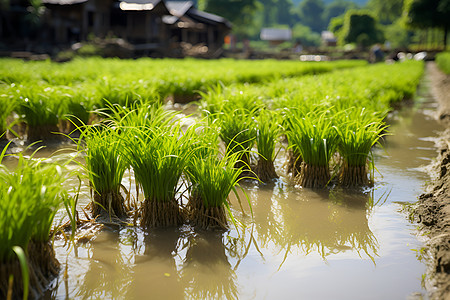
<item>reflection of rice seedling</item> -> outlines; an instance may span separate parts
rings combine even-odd
[[[287,119],[289,129],[286,133],[294,151],[300,154],[303,160],[300,173],[296,178],[297,183],[304,187],[322,188],[327,185],[331,177],[329,167],[329,162],[336,150],[338,139],[337,133],[330,120],[326,115],[327,111],[313,111],[302,117],[295,115]]]
[[[128,167],[127,162],[123,155],[123,142],[119,134],[117,129],[111,127],[89,126],[83,132],[78,147],[83,149],[85,153],[86,168],[88,172],[90,183],[93,193],[92,212],[94,216],[99,215],[104,209],[110,215],[121,217],[126,214],[126,209],[124,203],[124,199],[120,192],[122,179],[125,171]]]
[[[186,298],[191,299],[239,299],[236,274],[229,261],[227,255],[228,250],[224,244],[224,239],[222,233],[212,232],[204,232],[188,238],[186,257],[181,272],[182,279],[185,285]]]
[[[266,182],[278,177],[274,166],[274,162],[276,155],[276,145],[280,132],[278,121],[275,113],[262,109],[257,117],[257,128],[256,143],[258,151],[258,160],[255,173],[261,181]]]
[[[234,153],[219,159],[217,151],[212,150],[205,156],[193,155],[187,170],[188,176],[192,184],[189,202],[190,216],[190,220],[193,225],[206,229],[217,228],[227,229],[226,209],[228,208],[227,198],[232,190],[237,194],[235,187],[238,183],[242,168],[234,168],[238,160],[239,153]]]
[[[238,153],[238,160],[236,164],[237,169],[245,166],[248,170],[250,163],[250,152],[254,144],[256,136],[256,128],[252,113],[242,109],[238,109],[228,112],[224,112],[218,115],[220,130],[220,137],[225,144],[227,149],[227,153],[230,154]]]
[[[19,261],[16,257],[14,246],[24,250],[27,260],[29,280],[29,288],[33,298],[39,298],[47,288],[51,278],[58,274],[59,265],[50,242],[51,228],[57,209],[63,201],[65,192],[62,185],[65,179],[61,166],[51,163],[30,159],[26,159],[20,154],[17,168],[12,172],[1,164],[0,169],[0,298],[6,299],[8,291],[12,293],[12,298],[19,298],[24,292],[22,277]],[[12,285],[8,284],[11,275],[13,278]],[[3,158],[4,153],[0,155],[0,162]],[[28,279],[24,278],[25,284]]]
[[[136,180],[143,189],[145,199],[142,205],[142,217],[141,224],[143,227],[176,226],[181,225],[183,221],[183,216],[177,201],[176,196],[178,184],[182,173],[188,160],[192,142],[192,138],[194,130],[188,129],[184,135],[181,128],[178,124],[171,127],[167,127],[162,129],[143,127],[137,127],[126,132],[128,136],[125,150],[130,164],[133,168]]]
[[[367,168],[373,166],[369,159],[369,154],[374,144],[377,143],[378,139],[383,136],[383,131],[388,127],[381,122],[385,114],[377,114],[368,112],[364,108],[349,110],[342,114],[336,123],[336,127],[339,137],[339,143],[338,150],[344,160],[344,164],[341,171],[339,181],[344,186],[361,186],[373,184],[373,179],[368,179]]]

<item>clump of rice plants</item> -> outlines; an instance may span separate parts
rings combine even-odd
[[[13,172],[0,164],[0,298],[6,299],[9,291],[14,299],[25,295],[29,289],[33,298],[40,298],[48,287],[51,279],[59,273],[59,265],[51,244],[51,227],[57,210],[66,197],[63,183],[66,179],[62,166],[41,160],[32,159],[25,159],[20,153],[17,166]],[[19,259],[15,256],[17,252],[15,247],[22,249],[27,262],[28,279],[24,278],[23,268],[21,272]],[[0,156],[0,162],[3,158],[5,149]],[[12,284],[8,283],[11,275],[13,279]]]
[[[206,129],[203,133],[207,138],[204,137],[200,139],[204,144],[197,147],[194,151],[187,167],[186,172],[191,183],[189,202],[188,206],[189,212],[189,219],[192,225],[205,229],[227,229],[227,223],[226,213],[229,208],[227,198],[232,190],[237,194],[235,190],[244,167],[234,168],[239,158],[239,153],[226,154],[222,156],[219,153],[217,145],[213,143],[217,141],[217,136],[210,130],[208,133]]]
[[[340,184],[347,187],[352,187],[365,186],[373,184],[373,178],[369,179],[367,170],[372,166],[369,154],[372,148],[384,134],[386,127],[383,122],[384,114],[367,112],[364,108],[360,109],[355,109],[344,111],[344,114],[340,114],[336,127],[339,138],[339,143],[338,150],[344,161],[339,177]]]
[[[236,109],[231,111],[225,111],[217,115],[218,121],[220,128],[219,134],[221,139],[225,143],[228,154],[238,153],[238,158],[235,167],[240,168],[244,167],[249,171],[250,161],[250,152],[255,142],[256,136],[256,124],[253,117],[254,113],[243,109]]]
[[[142,188],[144,195],[144,201],[141,206],[141,227],[157,227],[178,226],[182,224],[185,218],[176,198],[179,181],[187,163],[191,148],[193,130],[188,129],[184,134],[179,124],[174,124],[171,126],[165,126],[161,128],[155,127],[151,128],[144,126],[132,128],[127,131],[128,137],[125,149],[127,158],[134,171],[136,180]]]
[[[8,126],[7,122],[7,118],[10,116],[13,111],[15,107],[15,102],[10,100],[3,95],[0,95],[0,141],[2,140],[6,140],[7,138],[6,133]]]
[[[123,141],[117,128],[106,126],[89,126],[84,129],[80,139],[79,146],[85,153],[85,160],[91,188],[93,192],[93,201],[91,207],[92,214],[96,216],[100,215],[105,210],[109,216],[113,216],[122,217],[126,215],[126,209],[121,191],[121,186],[122,179],[126,170],[129,166],[123,152]]]
[[[261,110],[256,118],[257,122],[257,127],[256,142],[258,153],[258,159],[255,172],[259,179],[264,182],[267,182],[278,177],[274,166],[274,162],[276,155],[276,146],[278,138],[280,134],[280,127],[277,119],[277,115],[272,111],[265,110]]]
[[[338,135],[329,117],[327,117],[327,111],[311,111],[302,117],[294,114],[292,117],[287,119],[289,129],[286,134],[293,150],[301,155],[303,160],[300,173],[295,179],[296,183],[303,187],[318,188],[322,188],[326,186],[331,178],[329,167],[329,163],[336,149],[338,141]]]
[[[436,63],[438,66],[444,73],[449,74],[450,74],[450,52],[441,52],[436,55]]]
[[[38,86],[27,87],[21,86],[16,91],[18,110],[19,117],[27,124],[27,138],[29,142],[33,142],[41,140],[56,140],[61,138],[61,135],[55,134],[59,132],[58,123],[59,125],[60,102],[51,95],[55,95],[54,89],[48,87],[43,89]]]

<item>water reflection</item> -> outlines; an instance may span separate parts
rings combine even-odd
[[[129,288],[132,276],[132,257],[129,252],[124,250],[121,246],[119,235],[119,230],[111,228],[100,233],[93,242],[88,255],[90,263],[83,280],[75,296],[76,297],[86,297],[88,294],[90,298],[97,299],[112,299]],[[74,255],[78,255],[77,250]]]
[[[184,242],[183,232],[176,228],[169,228],[165,229],[159,229],[151,230],[144,238],[144,244],[145,248],[143,253],[137,253],[133,270],[133,275],[131,279],[131,285],[126,295],[128,299],[183,299],[184,295],[184,288],[179,273],[177,265],[178,264],[181,246]]]
[[[378,243],[368,224],[368,215],[374,203],[372,193],[354,192],[335,190],[330,191],[324,190],[319,191],[306,189],[296,190],[287,187],[283,188],[255,187],[251,193],[254,217],[254,223],[257,233],[257,241],[261,247],[266,248],[273,244],[280,252],[284,252],[284,261],[288,256],[296,251],[301,251],[305,256],[315,251],[325,260],[330,255],[348,251],[354,251],[359,255],[364,254],[372,260],[377,256]]]
[[[181,273],[183,281],[186,286],[185,295],[187,299],[238,299],[238,291],[236,283],[236,275],[227,257],[227,251],[236,252],[237,244],[233,242],[224,244],[224,237],[222,232],[200,232],[189,237],[187,246],[188,248]]]

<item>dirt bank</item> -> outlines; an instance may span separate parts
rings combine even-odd
[[[429,281],[434,287],[430,290],[432,299],[450,299],[450,75],[446,75],[441,72],[433,62],[427,64],[427,74],[431,82],[431,92],[436,99],[439,105],[437,118],[441,120],[447,129],[440,134],[439,149],[439,155],[433,166],[438,175],[436,180],[431,183],[427,187],[427,192],[421,195],[417,204],[414,212],[423,232],[427,236],[426,246],[426,250],[429,255],[429,262],[430,270],[428,276]]]

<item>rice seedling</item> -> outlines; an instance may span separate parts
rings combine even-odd
[[[234,168],[239,158],[239,153],[228,154],[222,155],[219,150],[218,143],[219,138],[217,130],[212,126],[202,126],[200,122],[196,130],[195,139],[197,142],[193,144],[193,151],[186,169],[186,174],[191,184],[189,188],[190,193],[188,205],[189,220],[192,225],[203,229],[226,229],[228,225],[226,216],[229,209],[227,198],[231,191],[236,192],[241,173],[243,168]]]
[[[132,128],[127,131],[127,142],[125,148],[125,152],[129,163],[133,168],[136,180],[142,188],[144,195],[144,201],[141,206],[141,227],[155,227],[178,226],[182,224],[184,220],[184,216],[176,199],[178,184],[189,158],[194,130],[189,128],[184,134],[180,124],[175,124],[171,127],[159,128],[138,127]]]
[[[92,214],[95,216],[101,215],[105,210],[109,216],[122,217],[126,215],[126,209],[121,191],[122,186],[121,184],[123,176],[128,166],[128,164],[123,152],[123,141],[117,128],[101,125],[97,126],[87,126],[82,133],[78,145],[79,149],[85,153],[85,167],[88,174],[93,196],[91,207]]]
[[[450,52],[441,52],[436,55],[436,63],[437,65],[444,73],[449,74],[450,74]]]
[[[239,159],[239,153],[228,154],[221,158],[217,155],[209,155],[205,157],[196,156],[192,157],[187,172],[189,178],[192,184],[189,201],[190,222],[193,226],[197,226],[203,229],[227,229],[227,223],[226,212],[228,208],[227,198],[232,190],[237,194],[236,190],[243,168],[235,168],[235,165]]]
[[[335,152],[338,141],[338,135],[330,119],[327,115],[327,110],[323,111],[311,111],[302,117],[294,114],[292,117],[287,119],[289,129],[286,134],[293,150],[301,155],[303,161],[301,167],[300,173],[295,179],[298,184],[303,187],[322,188],[328,184],[331,178],[329,167],[329,163],[331,158]]]
[[[51,279],[59,273],[59,264],[55,257],[53,249],[50,243],[52,223],[58,208],[62,203],[66,192],[62,184],[66,179],[63,165],[47,162],[45,160],[25,159],[23,155],[19,153],[17,166],[13,172],[0,164],[0,294],[0,298],[5,299],[8,292],[12,292],[12,297],[17,298],[27,293],[22,284],[27,281],[22,275],[20,257],[16,258],[16,253],[20,255],[14,247],[23,249],[27,262],[29,277],[29,289],[33,298],[39,298],[48,287]],[[0,162],[4,157],[5,149],[0,156]],[[9,284],[9,276],[13,277],[12,285]]]
[[[250,112],[244,109],[237,109],[227,112],[223,112],[217,115],[218,123],[220,127],[220,137],[225,144],[228,154],[238,153],[238,159],[236,162],[236,168],[240,168],[244,167],[249,171],[250,161],[250,152],[255,142],[256,136],[256,124],[253,117],[254,112]]]
[[[256,142],[258,153],[258,159],[255,172],[259,179],[264,182],[267,182],[278,177],[274,165],[274,161],[277,154],[276,149],[278,138],[280,134],[280,127],[276,112],[265,110],[261,110],[256,118],[257,122],[257,127]]]
[[[27,125],[27,138],[29,142],[32,142],[42,140],[51,140],[60,139],[62,135],[54,134],[59,132],[59,127],[58,129],[61,102],[56,98],[51,96],[56,94],[54,89],[50,87],[44,88],[37,86],[30,87],[24,86],[20,86],[15,91],[15,95],[18,107],[17,109],[20,117]]]
[[[367,112],[364,108],[355,108],[338,115],[336,122],[336,128],[339,138],[339,143],[338,150],[344,161],[339,177],[340,184],[347,187],[354,187],[365,186],[373,184],[373,178],[369,179],[367,170],[373,166],[373,162],[370,161],[370,152],[372,148],[384,134],[387,127],[383,122],[385,114]]]
[[[15,107],[15,102],[8,99],[6,95],[0,95],[0,142],[1,140],[5,140],[7,139],[6,132],[8,127],[7,120],[13,111]]]

